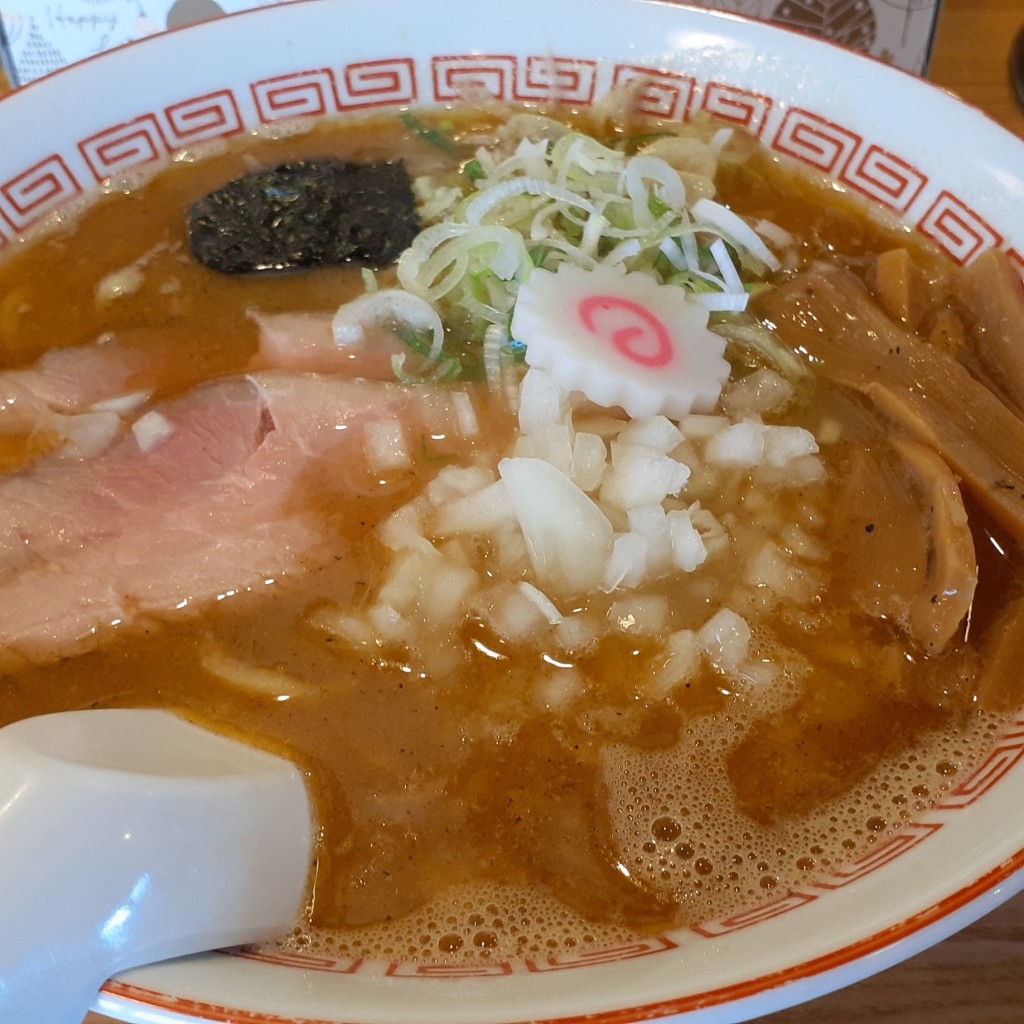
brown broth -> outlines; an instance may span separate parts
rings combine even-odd
[[[650,696],[647,681],[659,668],[655,645],[621,632],[579,658],[525,656],[472,623],[455,638],[461,652],[450,671],[433,674],[402,652],[353,650],[310,625],[321,604],[359,603],[379,570],[373,526],[428,479],[434,468],[425,462],[411,475],[343,506],[320,509],[325,529],[353,552],[352,561],[282,582],[263,595],[241,595],[205,613],[119,635],[87,655],[0,676],[0,723],[56,709],[160,705],[290,756],[307,769],[321,818],[317,868],[308,915],[288,942],[344,954],[433,960],[506,956],[594,947],[633,934],[699,921],[765,900],[866,851],[937,797],[989,744],[998,721],[973,710],[987,623],[1018,583],[1015,566],[983,539],[994,529],[976,516],[982,574],[972,638],[930,662],[910,654],[896,632],[848,612],[842,555],[829,566],[830,583],[810,615],[784,611],[754,639],[765,660],[783,650],[783,683],[768,695],[733,693],[710,668],[670,698]],[[191,200],[254,165],[328,152],[366,160],[403,151],[412,164],[429,165],[436,156],[393,120],[242,143],[222,153],[179,163],[143,184],[109,195],[0,264],[0,364],[25,366],[53,345],[73,347],[110,333],[126,344],[171,343],[180,351],[180,371],[161,393],[175,394],[206,378],[245,370],[255,350],[256,330],[245,310],[331,310],[362,288],[354,269],[254,278],[221,278],[188,257],[184,213]],[[757,158],[722,180],[724,196],[745,211],[771,217],[805,238],[807,261],[840,252],[855,266],[886,247],[909,244],[905,232],[880,228],[857,208]],[[665,584],[678,624],[696,625],[733,584],[728,572],[703,589]],[[211,657],[276,673],[281,693],[260,694],[210,671]],[[97,304],[97,281],[144,256],[144,285],[130,297]],[[811,501],[800,489],[775,499],[770,514],[799,523],[834,499],[828,487]],[[37,436],[0,450],[3,468],[16,472],[47,450]],[[584,695],[562,707],[542,690],[561,673],[582,678]],[[835,414],[833,396],[823,387],[800,419],[811,425]],[[755,488],[735,495],[751,516],[763,513]],[[831,473],[841,477],[846,450],[839,444],[827,454]],[[489,430],[497,439],[508,434],[507,417],[492,409]],[[872,442],[852,415],[846,445]]]

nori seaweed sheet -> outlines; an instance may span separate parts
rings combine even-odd
[[[332,159],[311,159],[252,172],[223,186],[193,204],[188,216],[191,250],[198,261],[211,269],[231,274],[289,270],[353,262],[379,269],[393,263],[421,229],[408,173],[402,163],[378,162],[358,164]]]

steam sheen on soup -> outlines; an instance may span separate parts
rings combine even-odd
[[[620,102],[599,112],[465,111],[298,127],[185,157],[149,178],[117,183],[13,249],[0,266],[0,513],[6,522],[0,589],[0,721],[74,707],[157,706],[292,757],[307,770],[318,811],[317,855],[306,914],[283,944],[338,954],[443,961],[575,952],[753,907],[864,854],[931,804],[983,755],[1022,699],[1015,669],[1024,646],[1019,569],[1024,403],[1012,324],[1024,323],[1020,280],[996,252],[958,269],[902,227],[881,224],[851,199],[786,167],[727,125],[642,123]],[[327,160],[407,169],[418,221],[396,266],[361,252],[336,264],[224,273],[196,259],[196,203],[232,181]],[[288,203],[309,188],[261,184]]]

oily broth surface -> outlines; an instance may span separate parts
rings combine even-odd
[[[322,268],[314,274],[263,275],[256,283],[252,277],[213,274],[189,256],[186,210],[198,197],[256,168],[333,153],[358,163],[386,159],[401,151],[413,174],[429,173],[439,159],[428,145],[412,142],[397,117],[352,122],[356,130],[276,126],[226,145],[212,144],[179,155],[166,167],[135,170],[33,232],[25,242],[11,244],[0,262],[0,367],[26,365],[51,348],[88,344],[109,333],[144,346],[155,329],[172,338],[192,370],[167,384],[164,394],[186,389],[193,380],[243,370],[255,349],[256,326],[240,313],[252,306],[265,313],[295,310],[330,310],[364,289],[359,273],[349,268]],[[144,271],[140,285],[129,300],[96,301],[97,287],[105,278],[135,264]],[[61,281],[60,301],[54,301],[53,281]]]
[[[411,657],[352,650],[311,627],[311,617],[323,600],[358,604],[374,579],[378,553],[372,527],[430,478],[434,467],[424,464],[338,507],[317,491],[306,495],[348,558],[225,602],[200,619],[154,622],[80,657],[1,678],[0,722],[60,709],[111,706],[165,706],[293,757],[308,768],[320,810],[322,833],[309,917],[286,943],[346,955],[439,960],[517,956],[614,944],[634,933],[712,918],[771,898],[862,854],[934,800],[983,754],[1001,723],[971,710],[978,659],[962,645],[908,678],[889,670],[899,645],[877,628],[857,623],[828,597],[813,617],[832,622],[824,633],[797,615],[754,639],[765,660],[781,648],[804,650],[770,690],[732,693],[709,669],[685,692],[652,699],[645,683],[654,667],[648,645],[623,630],[582,663],[527,658],[468,627],[458,639],[466,652],[450,673],[430,675]],[[184,212],[191,200],[254,166],[330,152],[372,160],[403,149],[415,172],[438,158],[393,120],[379,119],[352,129],[326,129],[238,146],[204,160],[183,161],[146,184],[99,202],[0,264],[0,360],[9,367],[28,364],[53,344],[84,345],[107,333],[143,347],[156,337],[180,348],[179,373],[160,392],[171,396],[208,377],[242,371],[255,351],[256,329],[245,311],[332,309],[362,288],[358,273],[347,269],[255,278],[220,278],[188,259]],[[749,726],[795,704],[807,721],[839,722],[836,743],[877,753],[866,767],[836,758],[842,770],[806,795],[800,813],[755,823],[736,794],[744,769],[727,758]],[[770,187],[776,170],[759,164],[722,182],[728,201],[803,231],[810,257],[839,251],[857,260],[893,242],[894,237],[843,204],[822,205],[820,191]],[[545,806],[590,818],[582,847],[615,851],[620,865],[670,902],[633,905],[614,889],[572,884],[594,865],[569,849],[548,860],[533,853],[551,847],[564,819],[542,813]],[[1011,569],[983,540],[977,544],[984,565],[975,628],[981,635],[1004,587],[1017,587]],[[256,666],[280,684],[278,692],[256,692],[210,671],[211,653],[220,663]],[[138,260],[143,285],[129,297],[97,304],[96,283]],[[523,847],[492,797],[504,785],[523,808]],[[559,703],[559,674],[585,673],[589,689],[584,705]],[[508,440],[509,417],[484,405],[482,447]],[[820,677],[806,665],[818,661],[829,665],[827,706],[806,699]],[[799,522],[811,515],[799,491],[774,510]],[[706,594],[668,590],[675,606],[706,612]],[[792,772],[803,772],[805,752],[793,744]],[[812,405],[802,422],[813,426],[826,411]],[[843,593],[841,563],[826,594]],[[843,452],[828,454],[831,472],[841,473]],[[755,493],[744,494],[749,514],[759,514]],[[53,302],[52,280],[62,279],[62,302]],[[828,486],[814,508],[828,509]]]

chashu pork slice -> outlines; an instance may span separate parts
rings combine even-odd
[[[114,630],[148,616],[165,616],[248,589],[309,565],[310,559],[339,556],[323,554],[323,524],[302,505],[303,480],[315,479],[320,491],[334,487],[339,498],[358,483],[363,428],[369,421],[410,415],[408,392],[394,385],[335,376],[271,373],[218,379],[152,411],[144,422],[94,459],[46,459],[25,473],[0,479],[0,666],[22,660],[49,661],[86,650]]]

